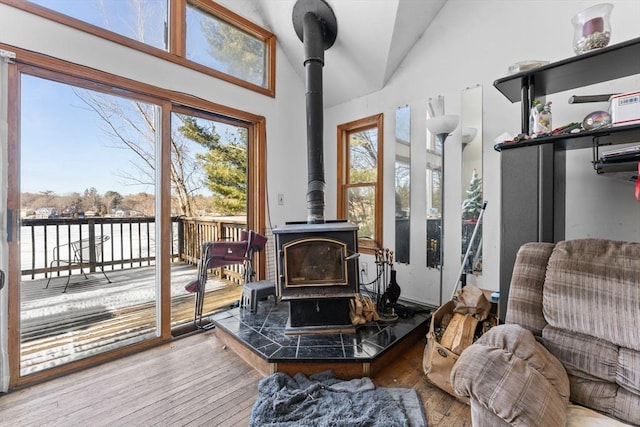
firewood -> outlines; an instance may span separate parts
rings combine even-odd
[[[473,342],[474,335],[478,321],[476,318],[468,314],[455,313],[452,319],[444,333],[440,342],[440,344],[458,355],[468,346]]]
[[[362,314],[363,314],[363,307],[358,294],[354,299],[350,300],[350,318],[353,325],[364,324],[366,321]]]
[[[381,319],[377,311],[376,306],[373,302],[372,298],[368,296],[364,296],[363,307],[363,312],[368,322],[369,321],[377,321]]]

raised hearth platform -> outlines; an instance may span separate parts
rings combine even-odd
[[[256,313],[251,313],[248,309],[236,308],[215,314],[211,318],[216,327],[215,333],[226,345],[265,376],[275,372],[282,372],[293,375],[299,372],[309,375],[329,369],[333,370],[338,377],[347,379],[373,375],[420,339],[425,339],[431,317],[426,307],[419,307],[419,312],[410,318],[401,318],[391,323],[373,322],[357,327],[355,333],[292,335],[285,334],[289,314],[287,302],[279,302],[276,306],[270,298],[259,303]]]

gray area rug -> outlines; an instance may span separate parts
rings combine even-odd
[[[283,373],[275,373],[261,380],[258,385],[258,397],[252,409],[250,426],[325,426],[330,427],[351,426],[392,427],[399,426],[420,427],[427,426],[420,398],[414,389],[398,388],[376,387],[369,378],[354,379],[348,381],[337,379],[330,370],[307,377],[299,373],[292,377]]]

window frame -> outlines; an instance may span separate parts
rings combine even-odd
[[[236,85],[275,98],[276,66],[276,38],[274,34],[243,17],[220,5],[211,0],[167,0],[168,8],[168,15],[167,50],[163,50],[103,28],[25,0],[0,0],[0,2],[72,28],[85,32],[127,47],[168,61]],[[187,59],[185,55],[186,49],[186,11],[187,3],[263,41],[265,45],[266,57],[265,71],[266,75],[266,86],[260,86]]]
[[[383,226],[383,210],[382,206],[383,198],[383,134],[384,130],[383,123],[383,114],[381,113],[350,122],[338,125],[337,132],[338,153],[337,158],[337,218],[345,220],[348,216],[348,193],[350,188],[359,187],[373,187],[375,193],[374,222],[374,240],[358,238],[359,248],[359,252],[367,254],[375,254],[376,250],[382,248]],[[377,161],[376,170],[377,174],[375,183],[349,183],[350,169],[349,140],[351,134],[375,128],[377,132]]]
[[[169,163],[171,154],[168,147],[171,136],[170,116],[173,111],[201,111],[209,116],[226,117],[226,121],[247,127],[249,142],[247,154],[249,158],[247,177],[249,189],[247,196],[247,227],[264,232],[266,224],[266,196],[264,191],[266,180],[266,121],[264,117],[205,100],[83,66],[9,45],[0,43],[0,48],[17,54],[9,68],[9,124],[8,145],[9,159],[19,159],[19,123],[20,74],[24,73],[58,82],[121,96],[138,99],[161,106],[161,164],[160,189],[158,195],[160,206],[156,213],[159,219],[162,238],[161,247],[169,248],[171,232]],[[20,303],[20,291],[18,286],[9,287],[8,297],[9,301],[8,322],[11,333],[9,337],[9,363],[10,387],[26,386],[66,373],[163,343],[172,339],[170,312],[170,290],[169,251],[163,250],[157,255],[161,271],[159,277],[161,290],[160,301],[162,316],[160,324],[160,336],[119,349],[78,360],[25,376],[20,375]],[[19,161],[9,161],[10,186],[7,198],[7,209],[16,212],[20,211],[20,195],[13,184],[19,175]],[[13,283],[19,283],[18,242],[14,240],[9,242],[9,280]],[[256,253],[256,267],[259,277],[266,277],[266,254]]]

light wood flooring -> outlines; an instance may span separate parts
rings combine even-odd
[[[257,383],[263,377],[223,344],[217,337],[215,329],[185,337],[143,352],[0,396],[0,426],[214,426],[247,426],[253,404],[257,397]],[[420,339],[411,349],[372,378],[378,386],[413,387],[420,394],[429,426],[471,426],[469,407],[427,382],[422,370],[422,357],[425,341]]]

